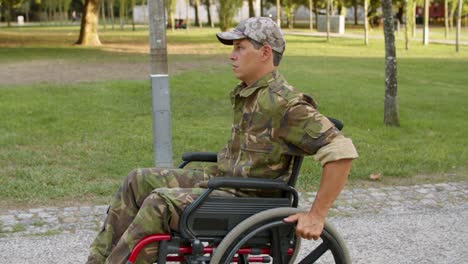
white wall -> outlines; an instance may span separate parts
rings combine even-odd
[[[176,9],[174,13],[176,19],[186,19],[188,9],[189,15],[189,19],[193,22],[195,18],[195,12],[194,7],[190,6],[187,8],[187,0],[177,0],[176,5]],[[135,6],[133,14],[135,22],[140,23],[148,23],[148,9],[146,5],[142,6]],[[235,22],[238,22],[249,17],[248,1],[244,1],[242,8],[239,9],[239,11],[234,18]],[[206,6],[202,5],[198,9],[199,18],[202,23],[208,23],[208,15],[207,11]],[[218,8],[216,4],[212,4],[210,8],[212,18],[214,23],[216,23],[219,21],[218,14]],[[260,15],[260,0],[255,0],[254,5],[255,14],[258,16]]]

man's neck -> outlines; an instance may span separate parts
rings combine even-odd
[[[269,74],[277,69],[277,67],[273,66],[274,67],[270,67],[262,69],[258,72],[257,77],[257,78],[248,81],[244,81],[245,86],[248,87],[250,86],[262,78],[266,75]]]

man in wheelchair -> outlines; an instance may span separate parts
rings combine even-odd
[[[192,202],[205,190],[207,181],[214,177],[225,176],[249,178],[260,178],[288,180],[293,156],[313,155],[323,166],[321,182],[316,198],[308,213],[300,213],[289,216],[284,221],[297,223],[296,231],[298,236],[308,239],[317,239],[321,234],[328,211],[345,184],[351,165],[351,161],[358,156],[352,141],[344,137],[331,121],[317,111],[315,102],[311,97],[295,90],[279,72],[277,68],[285,49],[285,41],[279,27],[269,18],[255,17],[242,21],[233,31],[217,33],[217,39],[225,45],[233,45],[230,59],[234,76],[242,82],[231,91],[231,98],[234,114],[231,132],[231,137],[225,147],[216,155],[217,164],[202,171],[196,170],[159,168],[136,169],[129,174],[112,201],[102,229],[91,246],[88,263],[125,263],[130,253],[138,241],[151,234],[169,233],[173,230],[178,230],[178,222],[184,208]],[[137,263],[154,263],[157,257],[158,245],[153,243],[140,252]],[[259,194],[231,189],[227,190],[215,190],[211,195],[216,196],[246,196]]]

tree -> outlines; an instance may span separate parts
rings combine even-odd
[[[103,24],[104,30],[106,30],[106,22],[105,7],[105,0],[102,0],[100,1],[101,5],[100,7],[101,11],[101,20]]]
[[[458,0],[458,13],[457,20],[456,37],[456,52],[459,52],[460,33],[461,29],[461,18],[462,14],[463,0]]]
[[[124,29],[126,14],[126,9],[127,1],[125,0],[120,0],[119,3],[119,11],[120,29],[122,30]]]
[[[175,28],[175,20],[174,15],[176,7],[176,0],[167,0],[169,1],[165,1],[166,5],[167,12],[169,16],[169,22],[171,26],[171,31],[174,32]]]
[[[233,19],[238,10],[242,5],[243,1],[241,0],[220,0],[219,3],[218,13],[219,17],[219,26],[222,31],[226,31],[233,26]]]
[[[297,6],[297,0],[283,0],[284,8],[284,9],[286,16],[287,27],[291,29],[293,28],[294,14],[294,12]]]
[[[186,29],[189,30],[190,28],[189,10],[190,4],[190,0],[186,0]]]
[[[202,23],[200,21],[199,15],[199,11],[198,9],[200,4],[200,0],[193,0],[192,2],[192,6],[194,6],[195,16],[195,25],[200,27],[200,28],[202,27]]]
[[[326,27],[327,37],[327,41],[331,40],[330,39],[330,17],[331,1],[333,0],[327,0],[326,13]]]
[[[211,3],[212,5],[211,1],[213,0],[202,0],[202,2],[205,6],[207,11],[207,15],[208,23],[211,27],[212,28],[214,28],[214,22],[212,18],[211,11]]]
[[[99,4],[99,0],[85,0],[84,12],[82,18],[79,38],[75,44],[86,46],[97,46],[101,45],[101,43],[98,34],[98,18]]]
[[[449,0],[444,0],[444,23],[445,33],[444,35],[447,40],[449,32],[448,13],[448,4]]]
[[[424,20],[423,39],[423,43],[424,45],[428,45],[429,43],[429,10],[430,0],[424,0]]]
[[[354,11],[354,25],[358,25],[358,1],[356,0],[352,0],[352,3]],[[363,0],[365,1],[367,0]],[[365,16],[367,16],[366,14]]]
[[[414,1],[412,0],[405,0],[405,9],[406,15],[405,34],[405,49],[408,50],[409,48],[410,31],[413,27],[412,23],[413,24],[414,23],[413,16],[414,15],[413,10]]]
[[[385,46],[386,68],[386,72],[385,83],[386,87],[385,92],[384,115],[384,124],[391,126],[400,126],[399,118],[399,114],[397,96],[397,69],[395,45],[394,27],[394,23],[392,11],[392,0],[382,0],[382,9],[384,17],[384,26]]]
[[[112,25],[112,29],[113,31],[115,27],[115,23],[114,12],[113,7],[114,5],[113,0],[109,0],[108,8],[109,12],[108,10],[111,20]]]
[[[132,29],[132,31],[135,31],[136,30],[135,26],[135,22],[133,14],[131,17]],[[130,3],[130,11],[131,9],[133,13],[133,9],[136,4],[136,0],[131,0]],[[127,16],[128,14],[128,5],[127,7]]]
[[[413,0],[412,20],[412,37],[415,38],[416,36],[416,25],[417,27],[416,18],[417,6],[419,6],[423,4],[424,2],[424,0]]]
[[[277,24],[281,29],[281,7],[280,0],[276,0],[276,12],[277,20]]]
[[[31,8],[31,1],[29,0],[25,0],[27,1],[23,1],[21,4],[20,10],[25,14],[25,21],[28,22],[29,22],[29,15]]]
[[[254,0],[248,0],[249,13],[249,17],[255,17],[254,2]]]
[[[313,30],[313,23],[314,25],[313,20],[313,0],[309,0],[309,24],[310,30]]]
[[[5,19],[7,23],[7,26],[10,27],[11,25],[11,20],[13,8],[16,5],[20,3],[20,1],[18,0],[3,0],[2,2],[2,6],[5,6]]]
[[[369,21],[368,12],[369,0],[364,0],[364,41],[365,45],[368,45],[369,43]]]
[[[455,12],[457,9],[457,7],[456,0],[450,0],[451,4],[450,2],[449,19],[449,29],[450,31],[453,30],[453,24],[455,13]]]

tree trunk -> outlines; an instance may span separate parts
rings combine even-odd
[[[313,30],[313,0],[309,0],[309,22],[310,30]]]
[[[413,0],[407,0],[405,6],[406,19],[405,30],[405,49],[408,50],[409,50],[410,37],[410,31],[412,28],[412,20],[413,22],[412,15],[413,15],[412,12],[414,3]]]
[[[249,17],[255,17],[254,2],[254,0],[248,0],[249,13]]]
[[[413,14],[412,19],[412,26],[413,24],[412,37],[415,38],[416,36],[416,10],[417,6],[416,2],[414,2],[413,7],[412,16]]]
[[[120,29],[123,30],[124,30],[125,20],[125,13],[126,15],[125,9],[126,1],[124,0],[120,0],[119,13],[120,25]]]
[[[385,52],[386,62],[386,74],[385,83],[386,87],[385,92],[384,115],[384,124],[392,126],[400,126],[399,118],[399,114],[397,96],[397,69],[395,45],[394,26],[393,16],[392,11],[392,0],[382,0],[382,8],[384,19]]]
[[[189,12],[190,4],[190,0],[186,0],[186,29],[189,30],[190,28],[190,23]]]
[[[449,16],[449,29],[452,30],[453,30],[454,26],[453,24],[455,12],[457,8],[457,4],[455,2],[455,0],[453,0],[451,6]]]
[[[214,29],[214,22],[212,18],[211,9],[211,0],[206,0],[207,11],[208,23],[212,29],[213,27]]]
[[[424,20],[423,39],[423,45],[428,45],[429,43],[429,8],[430,2],[429,0],[425,0],[424,3]]]
[[[103,25],[104,30],[106,30],[106,23],[105,8],[105,0],[101,0],[101,22]]]
[[[276,8],[277,24],[281,29],[281,9],[280,0],[276,0]]]
[[[264,9],[263,11],[264,7],[264,1],[266,0],[260,0],[260,16],[262,17],[266,16],[264,14]]]
[[[11,17],[12,9],[12,5],[10,1],[6,1],[6,6],[5,19],[7,23],[7,27],[11,27]]]
[[[330,39],[330,1],[333,1],[331,0],[327,0],[326,13],[326,25],[327,37],[327,41],[331,40]]]
[[[50,2],[47,10],[47,22],[50,22],[52,19],[52,7],[50,6]]]
[[[111,19],[112,29],[113,31],[115,27],[114,11],[113,8],[113,0],[109,0],[109,14]]]
[[[358,25],[358,2],[357,0],[353,0],[354,14],[354,25]],[[365,18],[367,15],[368,14],[365,14]]]
[[[84,11],[82,18],[79,38],[76,44],[86,46],[97,46],[101,45],[98,34],[98,17],[99,5],[98,0],[85,0]]]
[[[364,0],[364,41],[365,45],[368,45],[369,43],[369,27],[368,10],[369,0]]]
[[[456,36],[456,52],[459,52],[460,41],[461,23],[462,10],[463,4],[463,0],[459,0],[458,5],[458,14],[457,19]]]
[[[135,31],[135,16],[133,14],[133,9],[135,6],[135,0],[132,0],[130,8],[132,9],[132,31]]]
[[[176,0],[168,0],[170,1],[165,1],[166,5],[167,12],[169,16],[169,21],[171,28],[171,32],[174,32],[175,30],[175,16],[174,16]]]
[[[59,2],[58,5],[59,14],[58,17],[60,21],[59,20],[59,24],[63,24],[64,19],[65,21],[63,14],[64,14],[63,3],[61,2]]]
[[[319,1],[314,1],[314,10],[316,15],[315,18],[315,25],[318,25],[318,11],[317,13],[318,8],[318,4],[317,2]]]
[[[286,16],[286,25],[289,29],[293,29],[294,17],[294,8],[291,3],[291,5],[289,6],[287,6],[284,8]]]
[[[194,8],[195,12],[195,25],[201,27],[199,28],[203,27],[201,25],[201,21],[200,21],[198,9],[199,5],[199,0],[195,0],[195,4]]]
[[[444,18],[445,34],[445,39],[449,38],[448,37],[449,32],[448,15],[448,0],[444,0]]]

